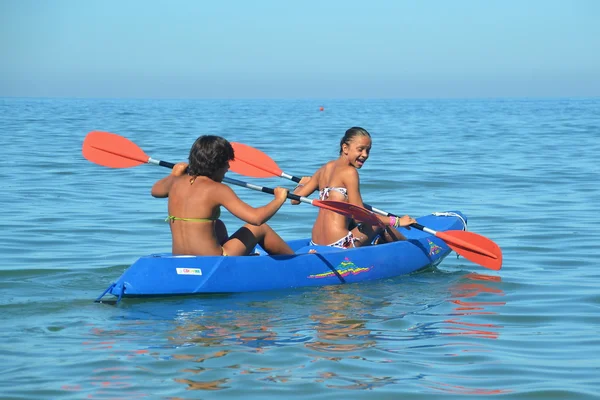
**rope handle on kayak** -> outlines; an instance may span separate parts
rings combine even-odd
[[[463,216],[457,213],[453,212],[433,212],[432,215],[436,216],[440,216],[455,217],[460,219],[463,224],[463,230],[465,231],[469,230],[467,228],[467,222],[463,217]]]

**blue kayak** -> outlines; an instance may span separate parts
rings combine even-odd
[[[260,255],[250,256],[184,256],[161,253],[141,257],[132,265],[95,300],[99,301],[108,293],[118,297],[117,302],[124,297],[187,295],[205,293],[226,293],[260,291],[313,286],[335,285],[361,282],[393,277],[413,272],[440,263],[451,251],[444,241],[425,232],[415,229],[400,229],[409,240],[357,248],[343,249],[321,246],[309,246],[309,239],[294,240],[287,242],[296,254],[269,256],[258,246],[255,250]],[[430,214],[416,220],[421,224],[438,232],[466,229],[466,217],[457,211]],[[318,253],[307,253],[311,249],[315,249]]]

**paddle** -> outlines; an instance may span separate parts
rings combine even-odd
[[[486,268],[497,270],[501,269],[502,263],[502,252],[498,245],[486,237],[472,232],[456,230],[438,232],[417,223],[410,226],[445,240],[450,248],[467,259]],[[230,170],[239,174],[252,177],[271,177],[276,176],[285,178],[300,183],[300,178],[283,172],[272,158],[260,150],[244,144],[232,142],[235,154],[235,160],[230,163]],[[395,215],[365,204],[365,207],[378,214],[390,217]]]
[[[176,164],[151,158],[137,145],[125,137],[112,133],[100,131],[92,131],[85,137],[82,148],[82,154],[89,161],[109,168],[129,168],[144,164],[152,164],[170,168]],[[376,215],[369,211],[360,207],[352,208],[345,202],[313,200],[290,193],[288,193],[287,198],[330,210],[360,221],[372,224],[380,222]],[[222,180],[227,183],[267,193],[274,194],[274,189],[252,184],[226,177]]]
[[[234,148],[235,158],[230,164],[230,170],[244,176],[260,178],[269,178],[274,176],[286,178],[295,182],[299,183],[301,178],[290,175],[283,172],[272,158],[263,152],[253,147],[237,142],[231,142],[232,147]]]

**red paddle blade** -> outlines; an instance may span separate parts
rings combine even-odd
[[[336,212],[361,222],[366,222],[372,225],[381,225],[382,223],[378,217],[372,212],[364,208],[346,202],[330,200],[313,200],[312,204],[325,209]]]
[[[84,157],[91,162],[110,168],[128,168],[137,166],[148,162],[149,157],[139,146],[128,139],[110,132],[94,131],[87,134],[83,142],[83,147],[81,151]]]
[[[436,236],[445,241],[451,249],[465,258],[488,269],[496,270],[500,270],[502,265],[502,252],[500,248],[496,243],[485,237],[475,233],[467,231],[451,230],[452,231],[437,232]]]
[[[231,142],[232,147],[234,148],[235,158],[234,160],[230,162],[230,170],[241,175],[259,178],[269,178],[275,176],[281,176],[282,172],[278,165],[268,155],[257,149],[241,143]]]
[[[113,168],[127,168],[137,166],[148,162],[149,156],[145,154],[143,150],[126,138],[112,133],[100,131],[91,131],[86,137],[83,142],[82,153],[85,158],[90,161],[103,166]]]

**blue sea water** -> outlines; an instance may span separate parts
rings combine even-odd
[[[137,399],[247,398],[384,399],[481,398],[493,396],[510,399],[600,399],[600,274],[599,270],[600,238],[600,99],[380,100],[143,100],[0,98],[1,163],[0,298],[1,399]],[[169,170],[151,166],[111,170],[85,161],[80,151],[86,133],[100,129],[128,137],[154,158],[175,162],[184,160],[194,139],[201,134],[213,134],[257,147],[272,157],[287,174],[306,175],[337,155],[339,140],[349,126],[363,126],[374,135],[371,157],[360,172],[364,200],[380,209],[419,216],[436,211],[461,210],[469,217],[469,229],[495,241],[503,249],[504,263],[501,271],[492,271],[451,255],[438,266],[406,276],[369,283],[271,292],[172,298],[126,299],[117,306],[94,303],[94,299],[140,255],[170,250],[170,233],[165,223],[166,201],[149,196],[150,187]],[[315,208],[285,205],[269,223],[287,240],[309,236]],[[242,199],[258,207],[271,199],[269,195],[234,187]],[[231,173],[234,178],[269,186],[294,186],[286,180],[245,178]],[[241,223],[224,211],[223,218],[232,231]]]

